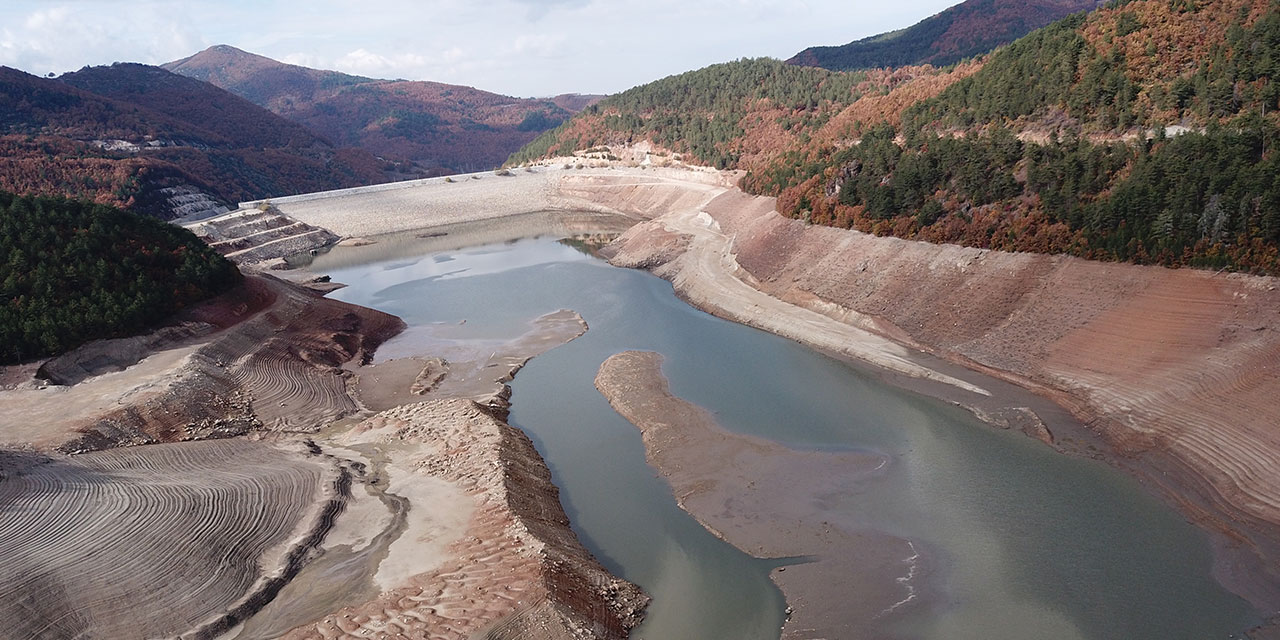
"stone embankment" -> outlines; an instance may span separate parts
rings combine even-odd
[[[286,257],[317,251],[338,241],[338,236],[328,230],[312,226],[284,215],[277,209],[267,206],[260,208],[242,209],[184,225],[218,252],[240,265],[256,265],[265,263],[269,266],[278,264]]]

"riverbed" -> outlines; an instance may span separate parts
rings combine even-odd
[[[397,315],[436,339],[481,343],[523,335],[532,319],[563,308],[578,311],[590,328],[584,336],[533,359],[514,379],[510,422],[530,434],[551,469],[566,509],[582,541],[611,571],[642,586],[654,599],[645,624],[632,634],[638,638],[778,638],[787,606],[769,574],[802,558],[757,559],[719,540],[678,507],[669,485],[647,465],[639,432],[612,409],[591,382],[602,362],[615,353],[635,349],[659,352],[673,394],[709,411],[723,428],[803,450],[865,453],[888,461],[882,472],[824,496],[823,509],[833,526],[907,540],[920,557],[905,557],[894,587],[920,596],[876,624],[885,636],[920,638],[1227,638],[1261,622],[1246,603],[1214,583],[1209,539],[1131,479],[1096,461],[1067,457],[1020,433],[996,430],[953,405],[892,386],[875,371],[841,363],[782,338],[709,316],[677,300],[668,283],[643,272],[615,268],[551,237],[431,253],[398,252],[393,259],[347,247],[317,258],[310,268],[349,285],[332,296]]]

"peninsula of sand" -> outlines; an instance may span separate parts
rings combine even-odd
[[[189,226],[251,273],[241,288],[149,336],[92,344],[53,361],[5,369],[0,384],[0,505],[21,505],[0,523],[0,574],[24,596],[0,601],[4,638],[169,636],[246,638],[423,637],[621,638],[639,621],[646,600],[635,586],[608,575],[573,536],[546,467],[525,435],[505,424],[506,382],[530,358],[590,330],[571,309],[530,320],[528,334],[475,361],[440,352],[376,359],[379,347],[405,328],[398,318],[321,297],[328,285],[304,270],[278,271],[333,243],[368,244],[387,255],[512,239],[536,233],[623,234],[604,250],[615,265],[653,270],[690,303],[714,314],[794,339],[835,356],[871,364],[899,384],[962,404],[997,426],[1017,428],[1067,453],[1099,456],[1135,475],[1216,537],[1218,579],[1268,613],[1280,610],[1280,338],[1280,280],[917,243],[804,224],[778,216],[772,199],[749,196],[733,187],[736,175],[698,168],[650,165],[644,149],[612,150],[622,162],[557,161],[526,168],[262,201]],[[647,445],[673,438],[688,448],[677,455],[650,450],[649,460],[673,485],[714,480],[720,493],[751,491],[744,478],[691,475],[689,465],[720,450],[774,461],[756,472],[806,473],[774,443],[728,439],[695,409],[666,393],[653,355],[629,354],[603,368],[598,384],[623,415],[645,429]],[[775,540],[728,528],[694,495],[681,505],[733,543],[815,555],[815,564],[778,582],[795,610],[783,634],[826,628],[833,603],[812,589],[855,542],[794,526],[795,540]],[[862,473],[876,461],[836,454],[817,466],[840,473]],[[687,416],[688,432],[654,431],[653,411]],[[758,511],[785,527],[786,511],[763,505]],[[1042,407],[1052,402],[1075,417],[1064,421]]]

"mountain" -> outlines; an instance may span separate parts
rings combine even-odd
[[[221,44],[163,66],[166,70],[217,85],[287,118],[340,145],[358,147],[385,158],[411,162],[424,172],[443,173],[489,169],[497,165],[544,130],[554,127],[600,97],[569,95],[548,99],[522,99],[499,95],[468,87],[429,82],[373,79],[287,64]]]
[[[107,67],[89,68],[55,79],[40,78],[14,69],[0,68],[0,188],[24,194],[64,195],[120,206],[166,219],[225,207],[244,200],[385,181],[385,164],[362,150],[338,148],[289,121],[218,88],[145,65],[118,64]]]
[[[375,79],[281,63],[266,57],[246,52],[227,45],[216,45],[186,58],[161,65],[167,71],[215,85],[277,113],[296,102],[313,102],[318,93],[345,86],[376,82]]]
[[[93,94],[146,109],[210,134],[209,138],[231,148],[287,147],[300,149],[331,146],[304,127],[274,114],[255,104],[211,84],[166,71],[158,67],[136,64],[119,63],[110,66],[90,67],[60,76],[58,81]]]
[[[821,67],[833,70],[845,70],[927,64],[945,67],[962,59],[985,53],[1073,13],[1092,10],[1101,5],[1103,0],[966,0],[910,27],[862,39],[839,46],[818,46],[805,49],[786,62],[791,64]]]
[[[740,186],[749,192],[778,196],[778,211],[806,221],[913,239],[1004,250],[1075,254],[1087,258],[1280,274],[1280,81],[1280,1],[1266,0],[1129,0],[1063,19],[973,61],[943,70],[929,66],[845,72],[791,66],[769,60],[743,60],[667,78],[608,98],[530,144],[510,160],[515,163],[596,146],[647,141],[698,162],[745,171]]]

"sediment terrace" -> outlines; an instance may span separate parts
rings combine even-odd
[[[6,621],[0,634],[7,638],[174,637],[206,625],[214,625],[227,612],[243,606],[273,578],[287,572],[289,561],[309,552],[311,531],[323,532],[322,505],[337,494],[339,470],[294,447],[226,440],[117,449],[64,459],[29,455],[0,455],[0,505],[6,505],[0,525],[0,583],[6,585],[7,596],[0,600],[0,617]]]
[[[648,600],[635,586],[610,576],[575,539],[543,461],[527,438],[492,413],[502,409],[502,383],[530,357],[585,332],[581,318],[567,309],[532,323],[531,334],[474,362],[462,357],[433,381],[447,390],[463,372],[490,366],[483,393],[495,408],[448,396],[426,402],[411,390],[431,361],[427,356],[401,375],[380,375],[391,411],[355,429],[341,418],[371,416],[355,392],[375,349],[405,327],[395,316],[320,297],[320,293],[267,276],[250,273],[241,287],[178,318],[175,324],[143,337],[98,342],[45,363],[5,370],[0,395],[0,565],[16,595],[0,605],[0,637],[17,639],[82,637],[301,638],[410,633],[418,637],[624,638]],[[395,422],[390,434],[376,428]]]

